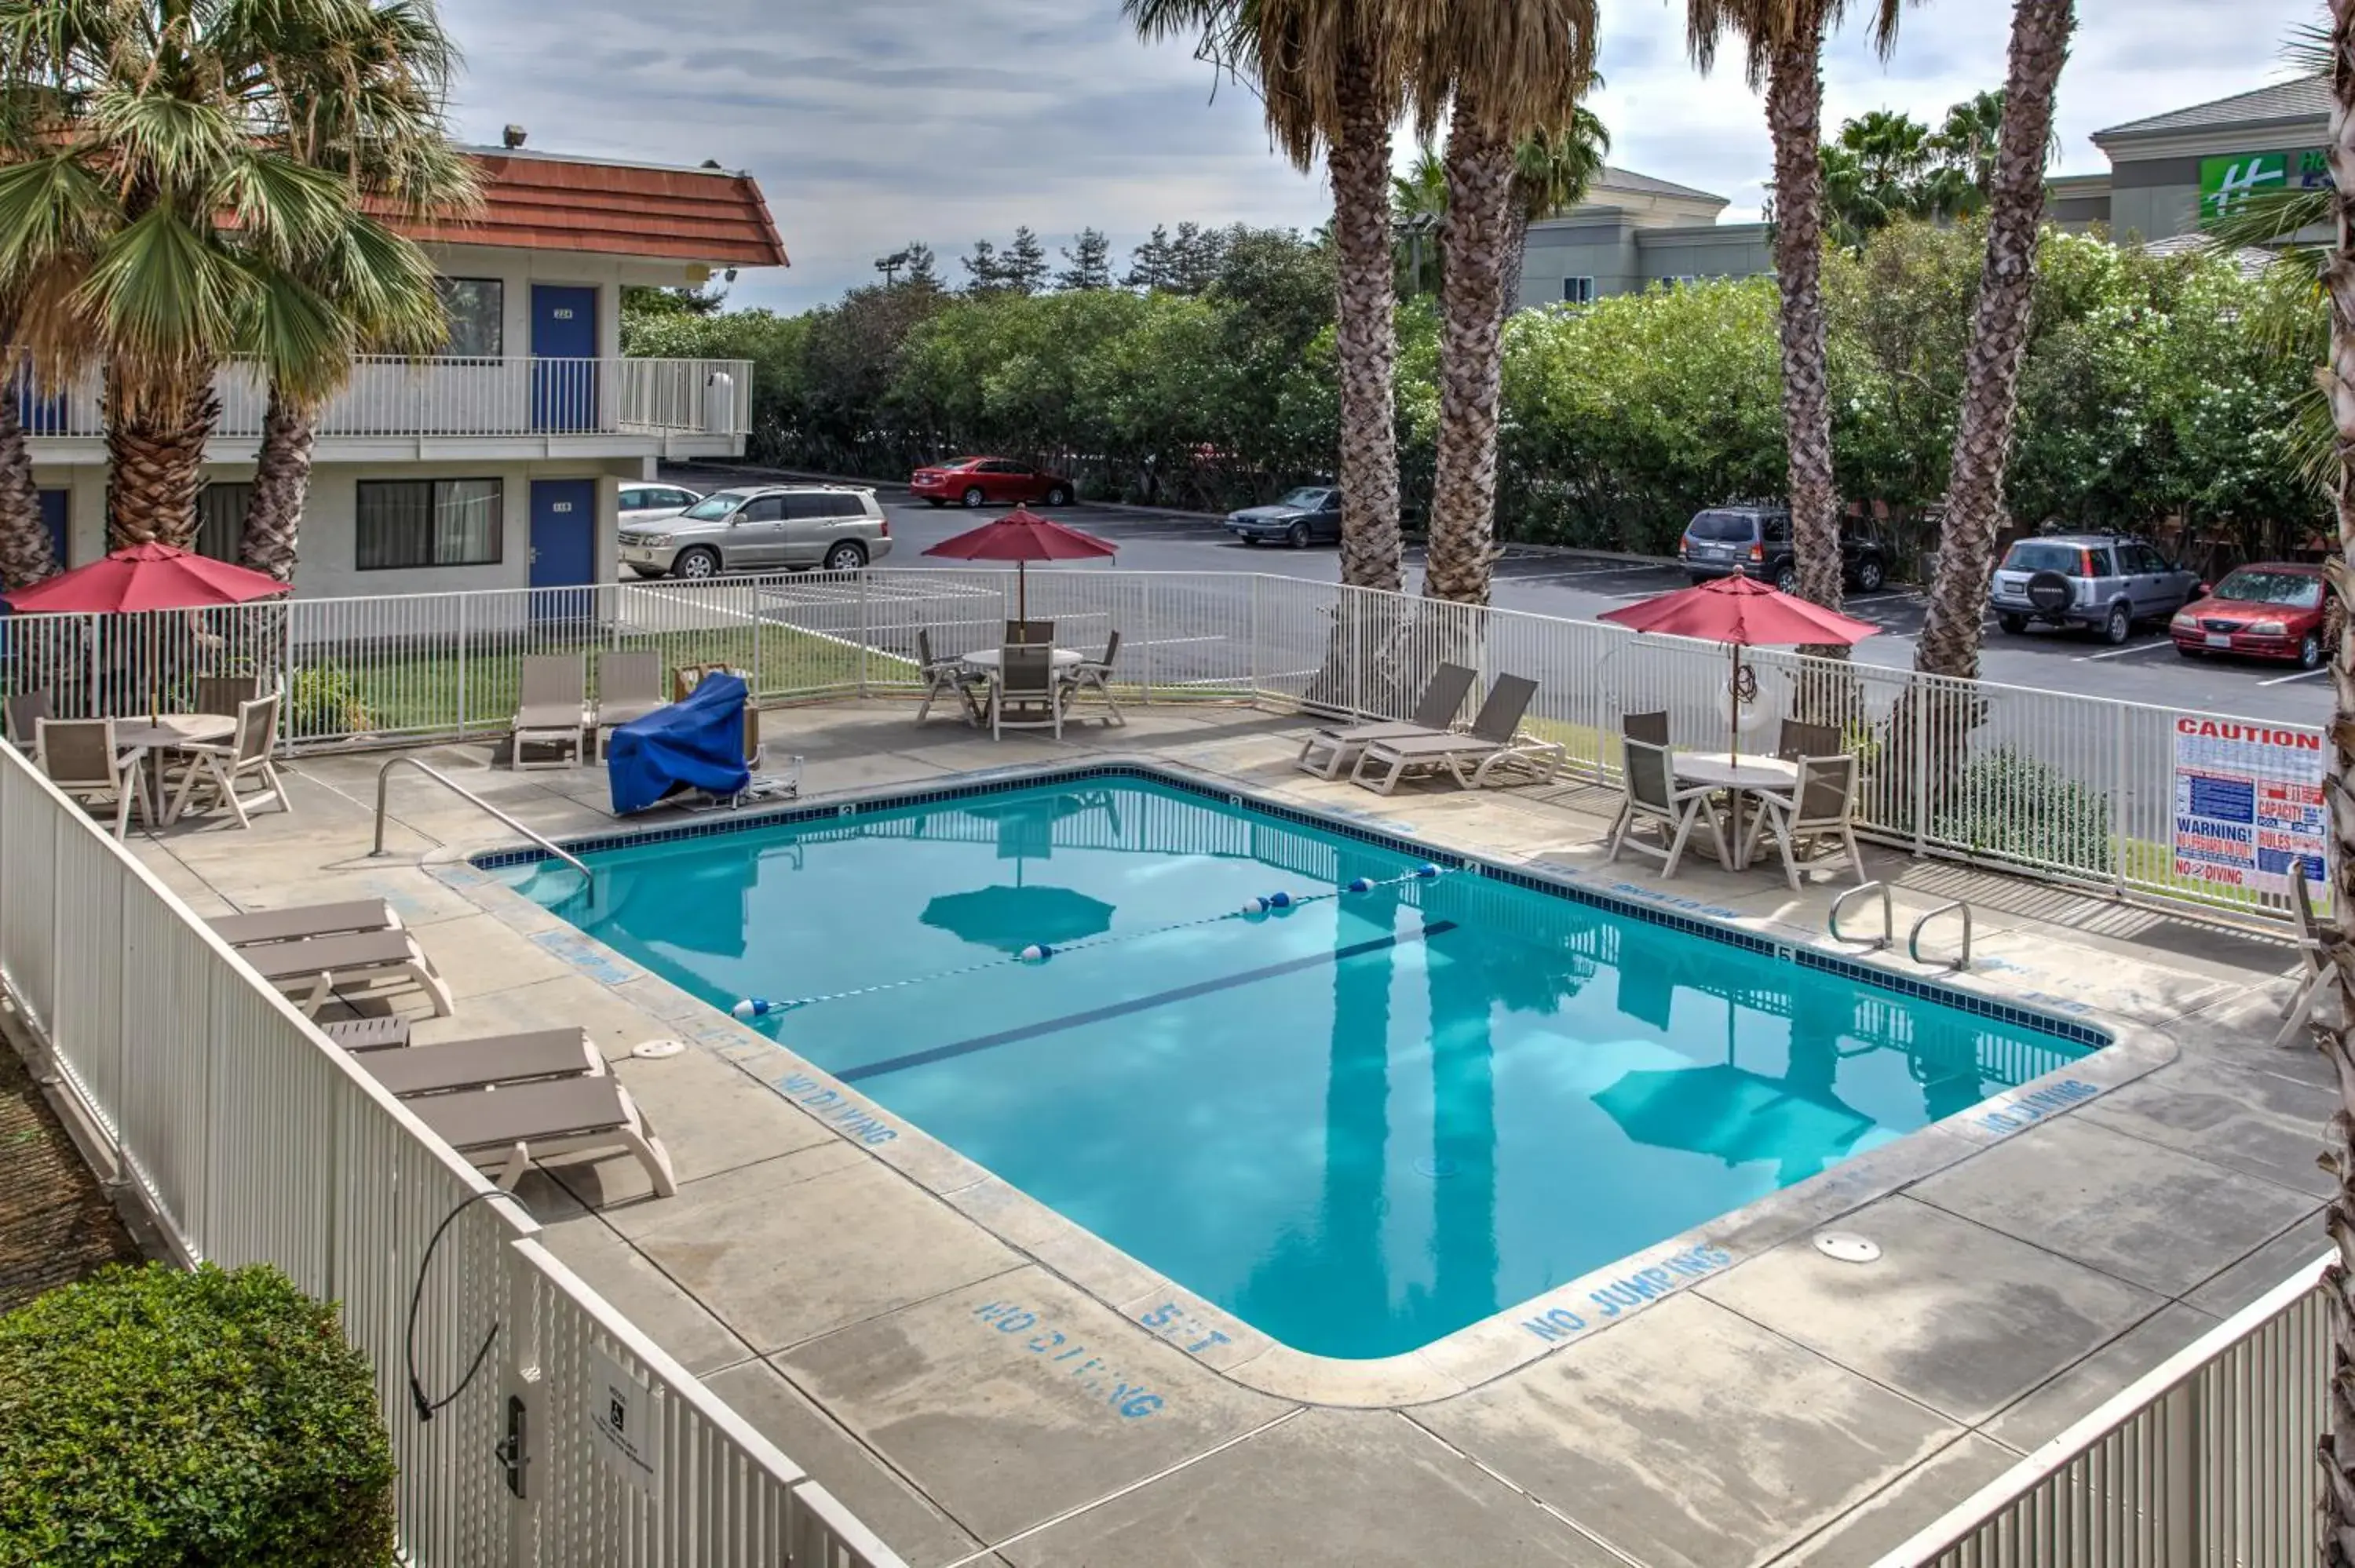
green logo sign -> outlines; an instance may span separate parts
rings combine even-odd
[[[2232,154],[2203,159],[2200,166],[2200,217],[2204,226],[2230,215],[2249,197],[2274,192],[2327,186],[2331,184],[2327,156],[2321,148]]]

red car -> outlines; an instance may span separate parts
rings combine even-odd
[[[965,457],[918,469],[910,480],[911,492],[935,507],[954,502],[969,509],[989,503],[1039,503],[1059,506],[1070,503],[1074,492],[1068,479],[1012,460],[991,457]]]
[[[2173,617],[2169,630],[2179,654],[2188,657],[2214,653],[2232,653],[2292,662],[2307,670],[2319,667],[2327,654],[2324,640],[2326,579],[2321,567],[2298,563],[2259,563],[2234,568],[2205,597],[2190,602]]]

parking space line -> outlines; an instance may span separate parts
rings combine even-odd
[[[1921,596],[1909,592],[1891,592],[1844,600],[1844,608],[1898,600],[1916,600]]]
[[[2274,686],[2313,678],[2328,673],[2328,665],[2258,682],[2258,686]]]
[[[2137,654],[2174,646],[2170,640],[2162,639],[2142,644],[2114,649],[2102,652],[2078,656],[2072,662],[2093,662]]]

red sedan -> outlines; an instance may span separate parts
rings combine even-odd
[[[992,457],[965,457],[918,469],[910,480],[911,492],[935,507],[954,502],[970,509],[991,503],[1039,503],[1059,506],[1070,503],[1074,492],[1068,479],[1016,461]]]
[[[2235,568],[2205,597],[2190,602],[2175,615],[2169,629],[2179,654],[2189,657],[2212,653],[2231,653],[2292,662],[2306,669],[2318,668],[2325,657],[2326,577],[2320,567],[2298,563],[2260,563]]]

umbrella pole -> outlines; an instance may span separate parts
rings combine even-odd
[[[1732,661],[1729,688],[1729,756],[1735,766],[1739,765],[1739,729],[1741,693],[1741,644],[1730,643]]]
[[[1018,620],[1027,622],[1027,562],[1018,560]]]

